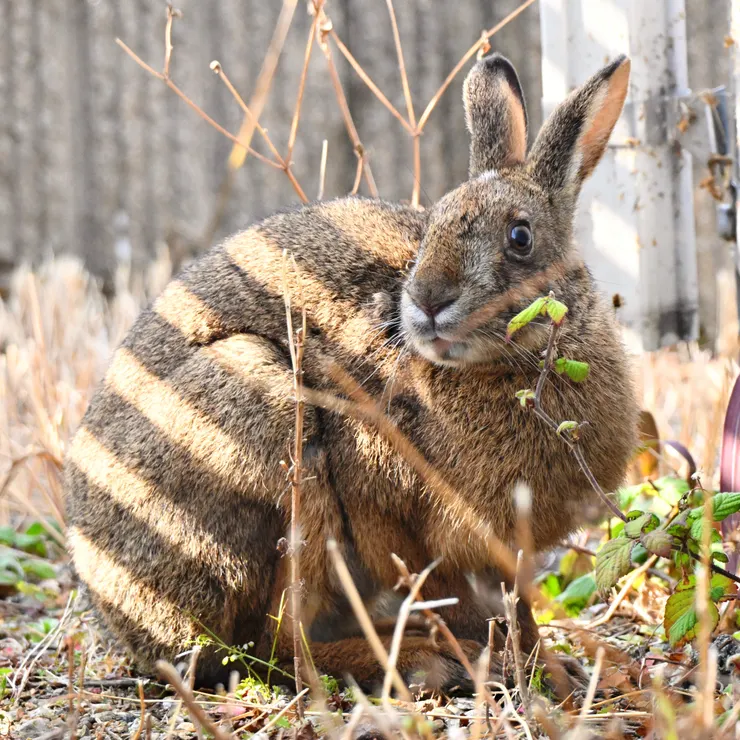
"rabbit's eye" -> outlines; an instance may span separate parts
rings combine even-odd
[[[509,230],[508,239],[510,247],[514,250],[518,256],[526,256],[531,252],[533,244],[533,238],[531,229],[528,223],[520,221],[510,225]]]

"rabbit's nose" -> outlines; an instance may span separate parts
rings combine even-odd
[[[444,290],[434,289],[412,289],[408,291],[409,296],[415,305],[428,317],[433,319],[439,315],[442,311],[455,303],[460,295],[459,289],[451,287]]]
[[[457,297],[452,298],[447,298],[438,300],[414,301],[421,310],[430,318],[435,318],[444,309],[450,306],[456,302]]]

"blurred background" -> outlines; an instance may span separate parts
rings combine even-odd
[[[734,306],[733,241],[725,241],[717,229],[717,204],[730,193],[723,185],[707,187],[708,156],[726,151],[728,141],[711,142],[704,93],[732,83],[731,0],[689,0],[649,3],[626,0],[462,0],[455,2],[404,0],[395,6],[411,93],[419,115],[461,56],[478,38],[524,4],[526,8],[489,39],[490,47],[507,55],[518,69],[528,101],[531,133],[535,135],[547,110],[618,51],[633,55],[633,83],[622,132],[616,131],[609,156],[585,194],[579,236],[606,293],[619,293],[624,300],[623,319],[637,350],[698,338],[714,349],[720,335],[720,309]],[[235,176],[228,199],[221,199],[231,145],[160,81],[136,65],[114,42],[119,37],[158,72],[162,69],[166,4],[155,0],[3,0],[0,6],[0,281],[7,291],[9,270],[23,262],[64,254],[80,255],[88,269],[112,287],[115,268],[123,262],[140,271],[166,247],[176,264],[225,235],[298,200],[287,178],[250,156]],[[246,101],[252,93],[281,11],[280,0],[180,0],[181,17],[174,24],[171,78],[192,100],[229,131],[237,133],[244,114],[208,65],[217,58]],[[313,48],[292,167],[309,198],[316,198],[323,140],[327,141],[325,197],[339,196],[351,190],[357,164],[322,52]],[[382,198],[410,199],[414,175],[411,138],[329,40],[340,82]],[[407,114],[390,20],[385,0],[329,0],[324,10],[339,38],[396,109]],[[433,110],[421,136],[421,204],[429,203],[467,177],[467,141],[460,98],[461,83],[475,56],[461,70]],[[297,4],[261,120],[281,153],[288,139],[312,17],[302,0]],[[690,176],[673,175],[636,183],[640,162],[664,158],[668,169],[685,155],[672,150],[682,113],[692,126],[680,144],[689,155]],[[670,97],[691,103],[690,113],[676,109]],[[644,194],[652,192],[663,200],[652,208]],[[722,117],[733,108],[722,102]],[[595,194],[603,205],[589,206]],[[267,151],[255,136],[255,149]]]

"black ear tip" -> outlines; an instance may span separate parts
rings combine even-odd
[[[499,53],[495,52],[478,61],[471,69],[466,80],[466,86],[470,84],[474,79],[484,79],[493,80],[496,78],[503,78],[506,82],[514,91],[521,100],[524,101],[524,94],[515,67],[506,57]]]
[[[630,63],[631,65],[630,58],[625,54],[621,54],[604,67],[602,71],[604,79],[610,78],[617,70],[624,67],[626,65],[629,69]]]
[[[478,61],[474,68],[476,67],[490,74],[502,73],[509,77],[512,73],[516,76],[516,70],[510,60],[498,52],[494,52]]]

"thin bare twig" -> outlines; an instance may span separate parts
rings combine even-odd
[[[516,681],[520,694],[521,702],[524,708],[526,716],[531,720],[531,709],[529,699],[529,693],[525,675],[521,652],[520,633],[517,612],[519,574],[521,570],[523,553],[520,549],[517,555],[517,572],[511,593],[506,593],[505,583],[501,584],[504,608],[507,619],[514,661]]]
[[[303,468],[303,447],[305,402],[303,390],[303,360],[307,323],[305,303],[302,308],[301,325],[296,331],[293,325],[291,299],[287,276],[287,251],[283,252],[283,262],[284,299],[290,352],[293,374],[293,383],[295,410],[294,444],[289,475],[291,490],[290,560],[291,564],[291,601],[296,692],[300,696],[303,689],[302,682],[301,609],[300,553],[302,545],[300,530],[300,514]],[[303,703],[300,698],[297,704],[298,715],[302,721],[304,717]]]
[[[155,665],[157,672],[165,681],[169,683],[187,708],[194,723],[213,735],[216,740],[232,740],[231,733],[227,733],[214,723],[195,699],[190,688],[184,684],[177,670],[169,662],[158,660]]]
[[[318,195],[317,193],[317,200],[322,200],[324,196],[326,170],[328,151],[328,140],[324,139],[322,145],[322,150],[320,166]]]
[[[536,0],[526,0],[501,21],[491,28],[483,33],[476,43],[472,45],[455,66],[440,87],[435,93],[427,105],[419,120],[417,127],[419,131],[423,130],[432,112],[440,99],[451,83],[463,67],[491,37],[515,18],[528,7],[533,4]]]
[[[395,667],[389,664],[389,656],[374,627],[371,620],[336,542],[332,540],[327,540],[327,549],[343,588],[366,639],[373,650],[382,668],[392,674],[394,686],[401,697],[407,701],[411,701],[411,695],[403,680]]]
[[[315,13],[310,29],[304,55],[304,60],[301,72],[296,102],[292,119],[285,161],[290,165],[297,135],[298,128],[306,82],[309,63],[317,30],[319,16]]]

